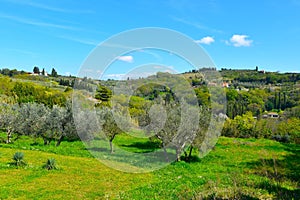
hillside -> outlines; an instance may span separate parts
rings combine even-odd
[[[208,82],[204,76],[212,69],[203,69],[207,71],[193,71],[181,74],[158,73],[146,78],[127,80],[95,80],[77,77],[33,75],[13,70],[0,75],[0,179],[0,199],[299,199],[300,159],[300,99],[299,74],[293,73],[262,72],[257,70],[221,70],[222,80]],[[159,160],[141,156],[148,153],[157,153]],[[124,94],[128,86],[133,92]],[[130,119],[124,114],[130,114]]]
[[[300,168],[299,161],[299,147],[291,144],[281,144],[277,142],[267,140],[239,139],[220,138],[214,150],[207,156],[199,161],[195,160],[190,163],[180,162],[172,164],[155,172],[144,174],[132,174],[117,171],[107,167],[91,156],[80,142],[63,143],[61,147],[50,146],[45,148],[42,144],[32,145],[33,139],[23,137],[11,145],[0,144],[0,168],[1,172],[0,193],[0,199],[105,199],[197,199],[201,198],[210,199],[218,198],[257,199],[277,198],[282,199],[298,199],[300,194],[299,185]],[[27,166],[17,168],[11,164],[13,154],[18,151],[24,152]],[[47,171],[41,167],[47,159],[52,157],[56,159],[59,169],[54,171]],[[123,139],[120,134],[119,140]]]

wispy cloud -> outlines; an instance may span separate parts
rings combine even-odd
[[[100,43],[94,40],[84,39],[78,38],[67,36],[57,36],[60,38],[68,40],[79,43],[92,46],[96,46]]]
[[[123,61],[128,63],[132,63],[134,60],[133,56],[119,56],[118,55],[117,60]]]
[[[179,22],[180,22],[184,24],[189,25],[201,30],[204,30],[217,33],[223,33],[223,31],[221,30],[216,29],[208,27],[202,24],[195,22],[190,21],[180,18],[174,17],[172,16],[171,18],[176,21]]]
[[[152,49],[149,49],[145,48],[147,49],[142,49],[138,50],[138,51],[152,56],[157,59],[158,62],[163,60],[162,59],[162,58],[159,54],[152,51],[150,50]]]
[[[199,44],[205,44],[209,45],[215,42],[214,38],[209,36],[205,37],[199,40],[194,41]]]
[[[27,1],[13,0],[6,0],[6,2],[22,5],[46,10],[56,12],[68,13],[85,14],[94,13],[94,11],[90,10],[74,10],[62,8],[57,7],[44,4],[38,3],[31,1],[25,0]]]
[[[23,18],[16,16],[8,15],[0,13],[0,18],[11,20],[16,22],[30,25],[42,27],[55,28],[69,30],[79,30],[78,28],[70,26],[58,24],[44,22],[32,20],[32,19]]]
[[[38,56],[38,54],[34,52],[26,50],[20,49],[16,49],[8,48],[3,50],[13,52],[17,54],[24,54],[22,55],[33,57],[33,58]]]
[[[253,40],[246,39],[250,36],[246,35],[238,35],[236,34],[234,35],[230,38],[230,41],[226,41],[226,44],[235,46],[236,47],[248,47],[252,45],[253,41]]]

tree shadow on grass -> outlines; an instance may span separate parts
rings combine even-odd
[[[160,147],[160,143],[156,142],[146,141],[148,142],[135,142],[129,145],[125,145],[125,144],[120,145],[120,146],[129,147],[137,148],[142,149],[154,149],[152,150],[159,149]]]
[[[281,144],[285,147],[282,149],[289,153],[282,158],[278,158],[274,157],[270,159],[260,158],[258,161],[247,163],[247,167],[248,167],[254,171],[253,173],[262,177],[267,178],[263,181],[257,184],[256,187],[258,189],[262,189],[267,190],[270,194],[274,194],[276,199],[300,199],[300,190],[299,186],[300,174],[300,145],[294,144]],[[287,188],[282,185],[286,180],[294,185],[294,189]]]
[[[264,181],[256,185],[257,188],[267,190],[271,195],[271,193],[275,194],[277,200],[278,199],[283,199],[281,200],[290,199],[300,199],[300,189],[291,190],[283,187],[281,186],[280,182]]]
[[[146,141],[148,142],[135,142],[131,144],[119,144],[118,146],[122,147],[133,148],[138,149],[142,151],[142,153],[146,153],[155,152],[153,151],[157,150],[161,148],[160,145],[160,143],[156,142]]]
[[[88,148],[84,148],[89,151],[102,152],[110,152],[110,150],[106,148],[95,147],[92,147]]]

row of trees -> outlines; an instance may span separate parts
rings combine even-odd
[[[261,83],[261,85],[269,84],[286,83],[291,83],[295,84],[296,82],[300,80],[300,74],[298,73],[285,73],[273,72],[269,72],[254,70],[230,70],[222,69],[220,72],[222,76],[226,79],[228,79],[232,80],[236,82],[254,82]]]
[[[44,68],[43,68],[41,72],[39,68],[39,67],[35,66],[33,69],[33,73],[38,74],[44,75],[45,77],[46,73],[46,72]],[[52,74],[48,74],[53,77],[58,77],[59,76],[57,72],[54,68],[52,68],[51,73]]]
[[[4,104],[0,104],[0,128],[7,133],[6,143],[11,143],[13,138],[17,139],[21,134],[35,138],[42,138],[45,145],[49,145],[51,141],[55,141],[58,147],[64,139],[71,140],[81,139],[88,142],[92,140],[96,137],[100,138],[104,136],[108,141],[110,145],[111,153],[113,153],[113,141],[117,135],[125,131],[132,131],[132,128],[136,128],[134,123],[124,116],[121,112],[126,108],[120,108],[113,113],[112,109],[108,107],[98,107],[94,110],[76,110],[75,121],[74,121],[70,102],[64,107],[54,106],[50,108],[42,104],[32,103],[25,103],[12,105]],[[176,159],[179,160],[182,153],[186,151],[188,146],[191,150],[194,148],[200,148],[204,137],[205,130],[207,130],[207,119],[201,121],[200,125],[196,117],[191,117],[189,113],[192,112],[197,116],[198,108],[188,107],[184,108],[178,105],[170,104],[166,107],[166,124],[160,129],[159,124],[163,120],[159,107],[152,109],[150,114],[155,121],[144,130],[146,132],[161,140],[162,148],[166,150],[171,148],[176,150]],[[202,110],[202,118],[208,115],[207,111]],[[185,153],[186,159],[191,158],[191,151],[189,154]],[[180,109],[184,109],[187,111],[182,114]],[[12,136],[16,133],[16,137]],[[168,158],[166,153],[166,160]]]
[[[22,104],[13,104],[15,105],[1,104],[0,107],[0,128],[7,133],[7,138],[6,142],[11,144],[12,140],[12,134],[31,136],[31,137],[35,138],[42,137],[45,145],[49,144],[53,139],[57,142],[56,145],[59,146],[61,142],[64,138],[71,140],[78,139],[76,132],[72,115],[70,102],[64,107],[54,106],[50,108],[42,104],[32,103],[26,103]]]
[[[106,138],[110,146],[110,152],[113,153],[113,142],[117,135],[126,132],[129,134],[139,131],[143,132],[144,136],[160,141],[161,147],[164,150],[166,161],[174,159],[178,161],[183,157],[186,161],[191,160],[193,148],[204,154],[212,148],[220,135],[221,127],[225,116],[212,115],[211,110],[206,107],[191,106],[185,102],[178,103],[174,102],[167,104],[163,101],[151,105],[149,109],[144,110],[137,115],[131,115],[132,109],[130,106],[114,105],[114,109],[110,108],[106,103],[93,109],[88,109],[86,104],[79,103],[78,108],[74,108],[75,115],[74,115],[77,128],[78,134],[82,140],[86,141],[88,145],[93,143],[89,143],[96,138]],[[132,97],[136,99],[141,97]],[[213,125],[209,128],[209,124]],[[175,154],[171,153],[169,152],[175,152]]]
[[[15,69],[11,70],[7,68],[2,68],[4,69],[0,69],[0,74],[11,77],[19,75],[27,74],[27,72],[23,71],[24,70],[20,71],[19,71]],[[44,68],[41,71],[39,67],[35,66],[33,69],[33,73],[38,74],[44,75],[45,77],[46,73],[46,72]],[[59,76],[57,72],[54,68],[52,68],[51,73],[49,75],[53,77],[57,77]]]

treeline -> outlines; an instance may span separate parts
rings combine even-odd
[[[52,141],[56,141],[56,144],[58,147],[63,139],[72,140],[78,139],[72,114],[71,106],[69,102],[66,107],[60,107],[55,105],[51,109],[43,104],[33,103],[26,103],[10,105],[1,103],[0,106],[0,128],[7,133],[6,143],[11,143],[12,141],[13,134],[16,134],[17,138],[22,135],[30,136],[34,138],[42,137],[46,146]]]
[[[24,70],[20,71],[19,71],[15,69],[11,70],[7,68],[2,68],[4,69],[0,69],[0,74],[11,77],[19,75],[27,74],[27,72],[23,71]]]
[[[270,72],[266,72],[263,70],[259,71],[258,68],[254,70],[237,70],[225,69],[223,68],[220,72],[222,76],[223,77],[232,81],[239,82],[258,82],[262,84],[274,84],[291,83],[295,84],[298,81],[300,81],[300,74],[298,73],[288,73]]]
[[[71,76],[65,76],[59,75],[57,71],[53,68],[52,69],[50,74],[47,74],[47,73],[44,68],[41,71],[39,67],[35,66],[33,69],[33,75],[31,72],[27,72],[22,70],[20,71],[16,69],[11,69],[13,70],[6,68],[0,69],[0,74],[13,78],[20,79],[36,81],[48,82],[53,81],[57,82],[59,85],[64,86],[73,87],[76,79],[76,77],[69,75]]]
[[[241,82],[254,82],[264,84],[275,84],[290,83],[294,83],[294,84],[298,81],[300,81],[300,74],[298,73],[287,73],[271,72],[267,72],[264,70],[259,70],[257,66],[255,69],[233,69],[221,68],[220,73],[223,78],[227,80],[230,80],[236,83]],[[194,69],[184,74],[186,74],[190,73],[191,74],[201,74],[202,72],[209,71],[217,71],[217,69],[215,68],[202,68],[198,70]]]
[[[20,75],[31,74],[30,72],[27,72],[23,70],[20,71],[16,69],[12,69],[12,70],[7,68],[4,68],[0,69],[0,74],[11,77]],[[48,76],[48,75],[52,77],[57,77],[60,75],[57,72],[54,68],[52,68],[51,73],[47,74],[47,73],[44,68],[41,71],[39,67],[36,66],[34,67],[32,72],[37,75],[39,75]]]

